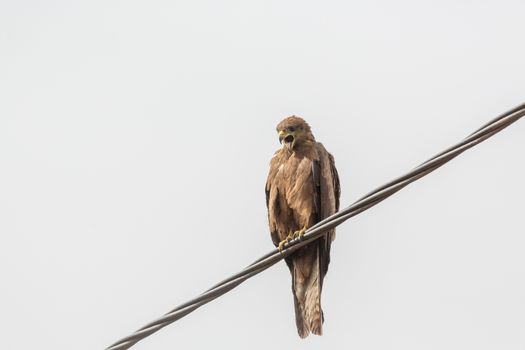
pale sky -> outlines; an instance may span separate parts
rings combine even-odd
[[[279,146],[275,125],[286,116],[297,113],[309,122],[316,137],[334,155],[341,179],[343,207],[458,141],[495,116],[525,101],[524,1],[63,1],[0,1],[0,6],[0,271],[1,349],[101,349],[210,287],[273,248],[267,226],[264,187],[270,157]],[[220,298],[135,345],[134,350],[165,349],[414,349],[521,349],[525,349],[525,182],[525,119],[370,210],[341,225],[332,248],[332,261],[323,287],[324,336],[299,339],[295,328],[290,275],[283,261]]]

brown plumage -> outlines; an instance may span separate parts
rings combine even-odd
[[[273,243],[277,246],[292,233],[312,226],[319,221],[339,210],[340,189],[338,176],[333,157],[321,143],[316,142],[309,125],[301,118],[292,116],[286,118],[276,126],[282,146],[272,157],[266,187],[266,199],[268,211],[269,226]],[[297,330],[300,337],[304,338],[310,333],[322,335],[323,313],[321,307],[321,293],[324,276],[326,275],[330,259],[330,245],[335,236],[335,228],[314,242],[310,243],[285,259],[291,273]]]

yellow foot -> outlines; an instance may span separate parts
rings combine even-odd
[[[290,231],[286,239],[282,240],[279,244],[278,246],[278,250],[281,251],[284,249],[284,245],[295,239],[299,239],[303,237],[306,231],[306,227],[305,225],[302,229],[294,232],[293,233]]]
[[[293,239],[298,238],[302,238],[304,236],[307,229],[306,224],[302,229],[294,232],[293,235]]]
[[[284,245],[289,242],[294,238],[294,234],[290,231],[287,237],[279,243],[278,248],[279,251],[282,251],[284,249]]]

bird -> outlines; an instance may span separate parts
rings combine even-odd
[[[316,141],[308,123],[300,117],[293,115],[282,120],[276,128],[281,146],[274,154],[270,161],[269,171],[265,187],[269,229],[273,244],[282,252],[286,243],[303,236],[308,228],[339,210],[340,190],[339,176],[335,164],[334,158],[325,148],[322,143]],[[321,306],[321,291],[330,260],[331,243],[335,238],[335,228],[326,232],[319,238],[286,257],[285,261],[291,273],[296,325],[298,334],[302,338],[306,338],[309,334],[322,335],[324,318]]]

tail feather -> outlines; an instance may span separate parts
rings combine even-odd
[[[305,321],[305,313],[295,294],[294,295],[294,301],[295,313],[296,323],[298,334],[301,338],[305,338],[309,335],[310,331],[308,326],[306,322]]]
[[[317,278],[315,278],[312,285],[309,286],[306,292],[305,305],[305,313],[309,328],[311,333],[318,335],[322,335],[322,326],[323,322],[322,315],[322,311],[320,302],[321,292],[321,288]]]
[[[293,261],[292,282],[297,330],[300,337],[304,338],[311,333],[318,335],[322,335],[323,314],[321,306],[322,274],[320,274],[319,255],[319,251],[317,245],[313,245],[306,248],[302,253],[294,257]]]

